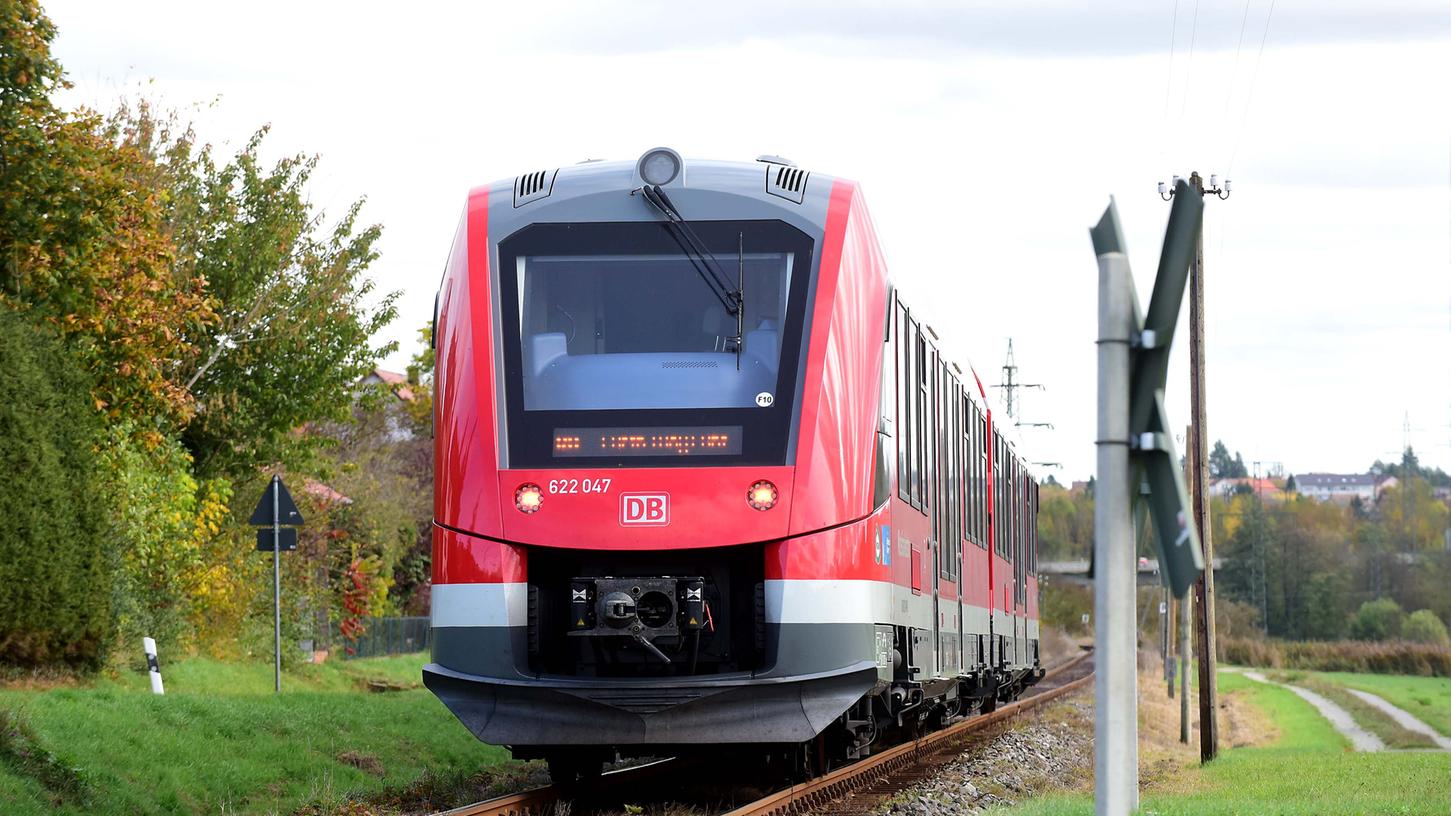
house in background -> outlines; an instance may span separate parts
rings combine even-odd
[[[1263,501],[1280,502],[1285,499],[1285,480],[1277,478],[1226,478],[1213,480],[1209,487],[1210,496],[1228,498],[1238,493],[1253,493]]]
[[[390,391],[397,397],[397,401],[387,407],[387,425],[389,437],[392,441],[404,441],[413,437],[413,433],[401,414],[403,405],[412,402],[415,398],[414,386],[404,374],[376,368],[358,382],[360,386],[380,386]]]
[[[1358,474],[1306,473],[1294,475],[1297,491],[1304,496],[1321,501],[1332,501],[1347,504],[1357,497],[1367,504],[1374,503],[1380,492],[1387,487],[1394,486],[1396,480],[1392,477],[1381,478],[1369,473]]]

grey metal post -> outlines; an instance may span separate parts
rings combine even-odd
[[[274,474],[272,489],[273,520],[274,584],[274,693],[280,693],[280,657],[281,653],[280,632],[280,492],[280,476]]]
[[[1097,485],[1094,530],[1096,679],[1095,756],[1097,816],[1121,816],[1133,812],[1138,806],[1136,631],[1135,606],[1136,592],[1129,462],[1129,374],[1133,295],[1127,256],[1120,250],[1099,254]]]

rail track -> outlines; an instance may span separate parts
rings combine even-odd
[[[827,810],[833,813],[865,813],[883,798],[928,777],[934,769],[956,753],[970,739],[986,729],[1086,686],[1093,678],[1091,650],[1053,668],[1018,701],[891,748],[808,781],[778,791],[727,812],[722,816],[782,816]],[[494,798],[443,812],[437,816],[544,816],[560,801],[571,797],[552,785]],[[688,761],[669,759],[607,772],[588,791],[589,800],[605,801],[615,793],[629,791],[637,798],[642,784],[683,770]],[[841,801],[851,795],[852,802]]]

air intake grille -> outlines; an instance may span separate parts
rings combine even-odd
[[[809,177],[809,172],[794,167],[782,166],[768,166],[766,170],[767,192],[799,204],[804,200],[805,190]]]
[[[533,201],[546,197],[550,194],[557,171],[539,171],[518,176],[514,185],[514,204],[516,208]]]
[[[666,369],[689,369],[718,368],[718,364],[713,361],[667,361],[661,363],[661,368]]]

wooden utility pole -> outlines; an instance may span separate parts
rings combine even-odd
[[[1201,762],[1208,762],[1218,756],[1216,658],[1215,644],[1212,529],[1207,489],[1209,483],[1204,324],[1204,266],[1202,231],[1198,239],[1190,275],[1190,333],[1191,399],[1193,421],[1192,458],[1195,473],[1192,482],[1192,499],[1194,522],[1202,548],[1205,570],[1195,585],[1196,637],[1198,654]],[[1204,180],[1194,171],[1189,180],[1191,186],[1201,197],[1205,194]]]

